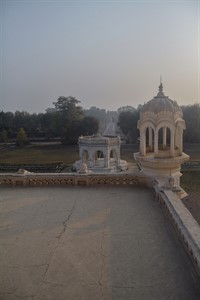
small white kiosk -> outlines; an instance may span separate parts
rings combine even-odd
[[[80,136],[78,141],[79,147],[79,152],[80,160],[75,162],[74,169],[80,172],[85,173],[89,171],[96,172],[106,172],[104,173],[122,171],[127,169],[127,162],[120,159],[120,146],[121,142],[120,137],[116,136],[114,130],[113,122],[110,122],[107,127],[105,131],[103,136],[99,135],[87,136]]]

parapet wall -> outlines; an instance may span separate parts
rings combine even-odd
[[[199,276],[200,276],[200,225],[196,221],[180,199],[171,189],[167,190],[159,191],[155,186],[156,196],[157,200],[158,200],[169,218],[177,234],[192,262]]]
[[[142,186],[151,187],[152,183],[150,179],[145,176],[126,174],[81,174],[65,173],[67,174],[61,173],[36,173],[38,174],[32,173],[26,173],[24,174],[0,174],[0,186],[94,186],[98,185],[131,186]]]

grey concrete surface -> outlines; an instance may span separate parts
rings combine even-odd
[[[7,300],[25,299],[30,300],[112,300],[151,300],[174,299],[187,300],[200,299],[200,283],[193,270],[171,226],[157,203],[153,200],[153,196],[149,190],[130,187],[123,188],[113,187],[84,188],[76,187],[60,187],[22,188],[0,188],[0,224],[1,228],[0,251],[0,300]]]

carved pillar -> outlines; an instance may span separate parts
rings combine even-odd
[[[179,149],[179,131],[178,126],[175,131],[175,148],[178,147]]]
[[[166,138],[167,128],[165,127],[163,127],[163,150],[166,149]]]
[[[174,157],[174,145],[175,135],[173,131],[171,129],[170,140],[170,156],[173,157]]]
[[[117,158],[116,156],[117,166],[120,166],[120,148],[118,148],[117,150],[116,148],[116,152]]]
[[[148,128],[149,132],[149,147],[151,151],[152,149],[153,144],[152,133],[152,128],[150,127]]]
[[[145,156],[146,154],[146,130],[143,130],[140,135],[140,152],[142,156]]]
[[[110,151],[109,150],[111,149],[106,149],[108,150],[104,151],[104,167],[109,168],[110,166],[110,160],[109,159]]]
[[[159,156],[158,153],[158,132],[156,129],[155,133],[154,142],[154,157],[158,157]]]
[[[90,168],[92,168],[93,169],[95,165],[95,150],[94,149],[90,149],[89,154],[89,158],[88,159],[89,163],[88,163]]]
[[[178,149],[179,147],[179,155],[182,155],[183,149],[183,131],[184,130],[180,129],[179,134]]]
[[[83,150],[81,146],[79,146],[79,156],[81,161],[83,162]]]
[[[178,154],[181,155],[182,155],[183,149],[183,140],[182,142],[183,136],[183,129],[179,126],[177,126],[175,134],[175,147],[179,148],[178,149]]]

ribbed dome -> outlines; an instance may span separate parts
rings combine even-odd
[[[159,87],[159,91],[157,95],[153,99],[149,101],[145,104],[144,105],[141,112],[143,113],[146,112],[153,112],[156,114],[163,111],[168,111],[174,113],[177,111],[182,111],[180,107],[178,105],[176,101],[172,100],[163,93],[163,87],[162,82]]]

